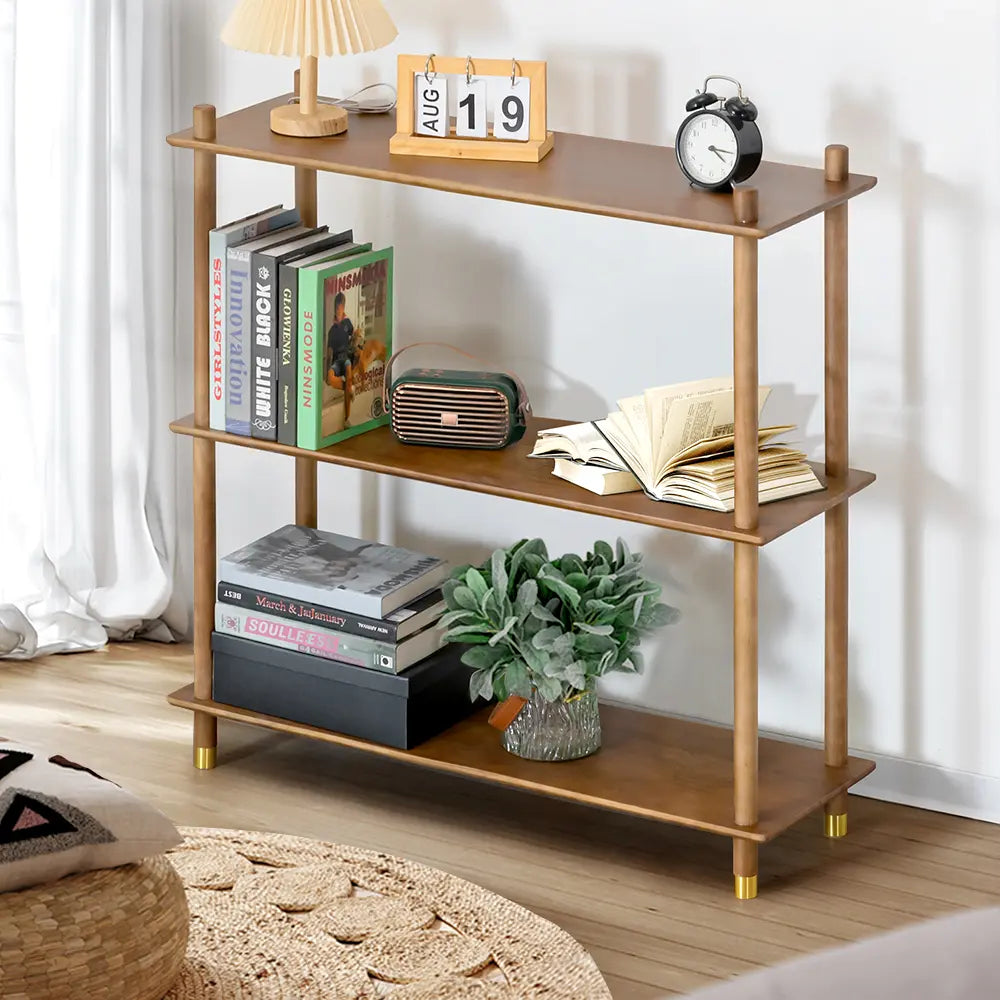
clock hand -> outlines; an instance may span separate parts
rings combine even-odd
[[[729,155],[734,155],[736,151],[727,149],[723,150],[719,150],[715,145],[709,145],[708,149],[713,152],[722,159],[722,153]]]

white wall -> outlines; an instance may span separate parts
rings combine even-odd
[[[997,94],[1000,13],[990,0],[844,1],[832,8],[781,0],[705,3],[577,0],[387,0],[401,30],[396,46],[376,54],[321,63],[321,93],[343,93],[393,74],[396,53],[430,51],[548,59],[550,123],[554,128],[657,144],[671,142],[685,102],[709,71],[738,76],[758,104],[768,158],[819,166],[826,142],[847,143],[855,171],[879,175],[879,186],[851,206],[852,461],[880,477],[852,506],[851,745],[934,766],[942,787],[960,790],[927,799],[966,808],[959,770],[1000,778],[998,646],[993,627],[999,605],[1000,523],[994,511],[1000,483],[993,429],[1000,414],[990,379],[1000,360],[991,299],[998,271]],[[656,384],[717,374],[730,370],[730,244],[725,238],[329,176],[319,177],[320,220],[396,246],[398,340],[450,339],[523,374],[540,413],[582,419],[605,413],[617,397]],[[648,675],[609,681],[606,697],[720,721],[731,718],[731,555],[727,545],[495,499],[321,468],[321,523],[468,559],[527,534],[542,534],[556,551],[623,533],[684,613],[683,622],[650,646]],[[765,728],[815,739],[822,731],[822,524],[818,520],[762,550],[760,720]],[[768,417],[801,422],[809,449],[818,449],[822,430],[822,222],[816,219],[761,245],[761,378],[779,388]],[[178,127],[198,100],[213,102],[221,113],[289,89],[292,62],[226,50],[215,40],[230,4],[180,0]],[[291,460],[220,448],[219,545],[224,552],[292,516]],[[293,194],[288,168],[220,160],[220,222]],[[188,153],[177,156],[182,283],[187,273],[190,196]]]

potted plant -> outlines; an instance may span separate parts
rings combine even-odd
[[[601,732],[596,690],[597,678],[613,671],[641,672],[643,662],[637,648],[643,634],[677,620],[678,610],[659,602],[661,587],[640,574],[641,556],[632,554],[620,538],[615,548],[600,540],[584,558],[571,553],[552,560],[542,539],[531,539],[494,552],[486,564],[457,568],[443,588],[448,610],[442,618],[446,641],[471,645],[461,659],[474,670],[470,684],[470,697],[496,698],[516,715],[503,732],[503,747],[514,754],[536,760],[570,760],[591,754],[601,746]]]

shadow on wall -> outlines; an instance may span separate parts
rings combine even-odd
[[[647,639],[643,646],[647,669],[640,679],[611,677],[603,684],[604,695],[615,701],[625,701],[639,705],[686,706],[689,713],[695,705],[700,718],[731,720],[733,707],[733,549],[729,543],[662,531],[651,533],[643,549],[649,568],[655,567],[664,588],[664,600],[681,608],[682,617],[677,625]],[[782,657],[783,624],[794,607],[785,579],[763,552],[759,567],[759,675],[772,683],[793,682],[797,666]]]
[[[437,347],[417,348],[402,359],[395,374],[427,364],[448,368],[515,371],[522,379],[537,411],[545,388],[541,381],[551,349],[549,309],[543,287],[520,253],[497,242],[485,240],[466,229],[444,223],[441,218],[426,214],[405,192],[397,192],[394,200],[410,201],[405,209],[395,208],[395,242],[399,259],[407,262],[397,273],[395,295],[399,304],[412,303],[415,320],[409,320],[407,309],[400,309],[397,320],[395,349],[423,341],[449,343],[481,359],[481,364]],[[408,491],[424,489],[395,480],[385,482],[387,525],[402,544],[416,545],[426,513],[420,511],[414,524],[408,517],[415,506],[407,501]],[[447,540],[435,539],[433,552],[449,557]]]
[[[444,56],[462,56],[468,54],[480,57],[500,58],[497,52],[476,50],[470,54],[463,50],[467,39],[495,35],[505,36],[510,29],[499,0],[475,0],[474,4],[466,0],[425,0],[419,4],[394,3],[391,12],[403,39],[417,33],[435,39],[435,53]],[[414,12],[411,20],[409,8]]]
[[[673,141],[667,134],[660,104],[663,72],[661,57],[647,52],[612,50],[553,48],[541,57],[548,62],[548,92],[549,128],[634,142],[661,143]]]
[[[814,412],[818,406],[823,406],[819,395],[813,394],[799,393],[793,383],[771,383],[771,391],[761,417],[761,426],[784,424],[794,424],[796,430],[786,435],[779,436],[778,441],[787,441],[808,455],[815,454],[817,449],[822,452],[823,438],[821,433],[806,435],[802,430],[810,426]]]
[[[980,591],[986,567],[982,540],[986,514],[977,501],[985,489],[983,449],[986,444],[982,419],[986,373],[979,366],[985,351],[986,318],[983,314],[982,264],[986,239],[978,192],[926,172],[922,144],[899,135],[882,109],[892,106],[885,93],[863,94],[841,88],[834,96],[829,132],[848,144],[865,149],[865,168],[878,175],[882,187],[898,194],[902,219],[902,372],[893,357],[883,382],[890,385],[902,378],[903,417],[876,398],[858,399],[853,412],[853,463],[878,470],[882,483],[873,489],[871,502],[882,502],[899,514],[902,564],[883,584],[890,587],[900,578],[902,593],[900,635],[903,724],[903,757],[923,760],[934,753],[923,727],[931,691],[928,681],[925,623],[952,612],[953,662],[942,665],[950,671],[956,749],[966,760],[980,760],[984,749],[981,708],[985,622]],[[962,470],[964,490],[937,473],[927,460],[928,413],[941,412],[941,401],[926,397],[927,365],[924,346],[939,336],[945,337],[958,355],[962,389],[954,445],[954,467]],[[932,215],[949,219],[954,246],[960,249],[955,271],[959,276],[949,312],[954,321],[949,330],[927,330],[924,289],[935,277],[926,273],[924,220]],[[949,532],[954,559],[941,575],[960,582],[948,608],[940,606],[938,594],[928,595],[926,583],[935,579],[935,565],[929,564],[925,541],[929,533],[942,533]],[[875,731],[852,729],[858,743],[878,739]],[[864,345],[854,341],[855,358],[864,357]],[[876,369],[881,359],[868,356],[867,365]],[[865,430],[899,427],[896,434]],[[877,565],[867,565],[866,572],[878,572]]]

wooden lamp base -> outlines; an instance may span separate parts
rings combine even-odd
[[[300,137],[326,137],[346,132],[348,128],[348,113],[338,106],[327,104],[317,104],[314,110],[304,112],[300,103],[280,105],[272,109],[270,116],[270,127],[273,132],[284,135]]]

